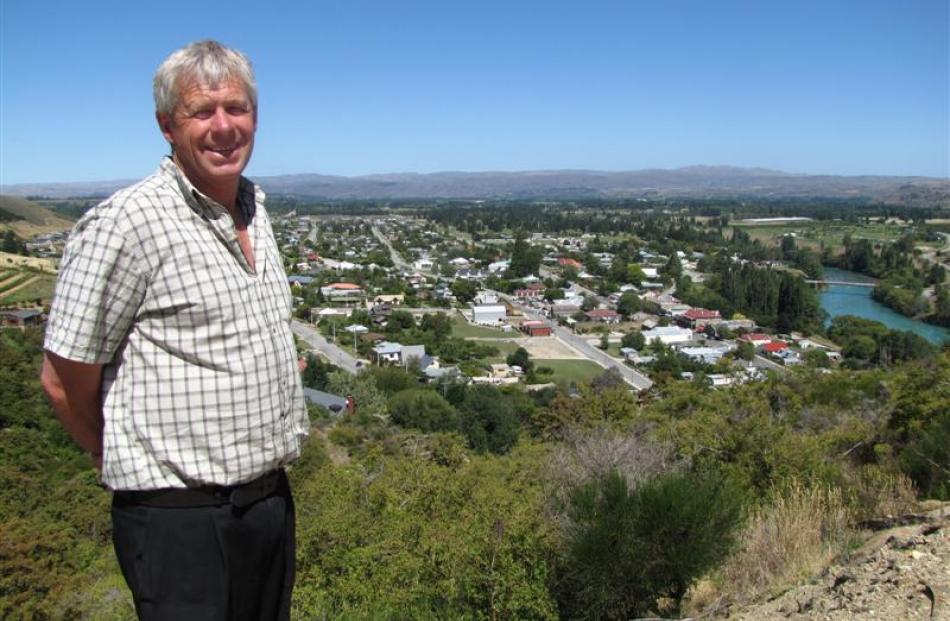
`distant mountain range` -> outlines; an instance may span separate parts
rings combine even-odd
[[[443,172],[426,174],[410,173],[377,174],[351,177],[310,174],[254,177],[268,193],[327,200],[408,199],[547,199],[656,198],[690,197],[695,198],[863,198],[904,205],[919,206],[950,205],[950,178],[879,176],[847,176],[792,174],[768,169],[724,166],[692,166],[675,169],[651,169],[622,172],[575,170],[555,170],[512,172]],[[0,185],[0,193],[21,196],[41,196],[53,198],[105,196],[132,182],[131,180],[104,182]]]

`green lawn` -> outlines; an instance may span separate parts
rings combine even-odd
[[[538,375],[538,381],[543,382],[556,382],[562,380],[568,382],[581,382],[588,381],[604,372],[604,368],[593,362],[588,360],[571,359],[561,360],[551,359],[553,360],[535,360],[535,369],[542,367],[548,367],[554,371],[553,375]]]
[[[510,336],[510,333],[506,333],[500,329],[469,324],[468,322],[456,316],[453,320],[453,328],[452,335],[461,338],[506,338]]]

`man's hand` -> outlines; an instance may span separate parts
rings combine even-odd
[[[77,444],[90,453],[97,469],[101,469],[102,455],[102,439],[103,421],[101,407],[101,382],[103,365],[82,363],[66,359],[50,352],[45,352],[41,376],[41,383],[62,425]]]

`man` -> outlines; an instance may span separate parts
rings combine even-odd
[[[291,296],[263,201],[263,192],[241,175],[252,153],[257,117],[257,92],[250,62],[239,52],[205,40],[176,51],[163,62],[154,78],[156,119],[173,152],[152,176],[108,198],[78,221],[65,250],[48,323],[42,383],[64,427],[101,469],[102,482],[114,491],[112,514],[115,550],[141,619],[287,619],[294,576],[294,510],[283,467],[297,456],[308,427],[290,324]]]

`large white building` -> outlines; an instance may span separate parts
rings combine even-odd
[[[473,322],[477,324],[492,325],[498,325],[504,322],[506,318],[506,308],[502,305],[482,305],[473,307]]]
[[[657,339],[665,345],[670,345],[690,342],[693,337],[693,330],[686,328],[682,328],[675,326],[668,326],[664,327],[660,326],[649,330],[641,331],[648,344]]]

